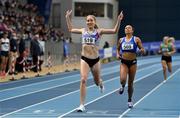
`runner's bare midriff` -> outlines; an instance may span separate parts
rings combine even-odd
[[[122,58],[126,60],[132,60],[136,59],[136,54],[134,53],[129,52],[125,52],[122,54]]]
[[[84,56],[90,59],[95,59],[99,57],[99,50],[97,46],[95,45],[83,44],[82,47],[82,56]]]

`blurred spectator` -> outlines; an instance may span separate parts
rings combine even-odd
[[[19,47],[19,55],[16,61],[16,67],[15,67],[18,72],[23,72],[23,64],[25,60],[26,51],[25,50],[25,42],[26,36],[24,33],[21,39],[20,38]]]
[[[4,16],[1,16],[0,19],[0,30],[3,31],[13,32],[13,30],[7,26],[7,25],[4,19]]]
[[[5,3],[6,12],[7,11],[9,11],[10,5],[10,4],[9,0],[6,0]]]
[[[1,64],[0,69],[0,76],[5,76],[6,74],[6,70],[8,59],[10,47],[10,44],[8,36],[8,32],[4,32],[3,36],[0,40],[0,44],[1,58],[1,62],[0,66]]]
[[[64,33],[61,33],[60,36],[60,41],[63,41],[64,39]]]
[[[106,40],[103,47],[103,49],[108,48],[109,48],[109,44]],[[110,59],[111,58],[108,58],[103,60],[104,62],[108,61],[109,63]]]
[[[39,58],[41,51],[38,40],[39,40],[39,34],[35,34],[35,35],[32,41],[31,40],[31,44],[30,51],[32,56],[33,62],[33,66],[34,66],[33,70],[34,72],[38,72],[39,70],[38,71],[39,65]]]
[[[15,71],[15,69],[16,59],[18,55],[17,54],[17,39],[18,41],[17,36],[15,32],[13,32],[11,37],[10,40],[10,48],[9,63],[9,70],[10,70],[9,74],[16,74]]]
[[[25,50],[25,46],[26,34],[23,34],[21,40],[20,38],[19,47],[19,53],[21,57],[24,57]]]
[[[57,39],[57,37],[55,29],[51,28],[49,33],[50,37],[51,42],[52,41],[56,41]]]
[[[72,43],[72,37],[69,37],[69,42]]]
[[[44,49],[41,49],[45,47],[40,44],[43,44],[45,40],[59,41],[64,40],[64,33],[59,29],[49,28],[48,24],[44,24],[45,20],[43,16],[39,15],[37,6],[33,4],[28,4],[27,2],[23,2],[15,0],[1,0],[0,3],[0,8],[1,6],[0,13],[0,38],[4,37],[3,36],[3,33],[6,32],[12,33],[12,37],[10,37],[10,53],[9,57],[10,57],[9,63],[9,67],[10,71],[13,71],[13,65],[12,63],[16,62],[16,70],[19,71],[23,71],[23,64],[24,62],[30,66],[33,59],[34,61],[35,66],[37,61],[38,60],[36,57],[37,54],[40,60],[38,62],[41,70],[41,66],[43,62],[43,58],[41,58],[44,54]],[[40,41],[34,41],[37,39],[33,39],[37,36],[36,34],[38,34],[38,39]],[[1,64],[0,68],[4,68]],[[18,55],[17,60],[15,57]],[[68,40],[71,42],[70,38]],[[30,54],[32,53],[33,55]],[[7,63],[6,66],[8,65]]]
[[[64,58],[68,58],[69,56],[69,40],[68,42],[67,37],[64,41],[63,39],[63,54]]]
[[[44,56],[44,49],[45,51],[44,46],[45,45],[43,39],[41,38],[40,37],[38,41],[39,43],[40,52],[39,57],[39,71],[43,70],[42,69],[41,67],[44,61],[44,58],[43,60]]]
[[[109,48],[109,44],[106,40],[103,47],[104,48]]]

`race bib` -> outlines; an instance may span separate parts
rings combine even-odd
[[[82,43],[91,44],[95,44],[95,38],[87,37],[89,38],[83,38]]]
[[[123,43],[122,45],[122,49],[125,50],[132,50],[133,48],[133,44]]]
[[[169,52],[169,49],[167,48],[162,48],[162,52]]]

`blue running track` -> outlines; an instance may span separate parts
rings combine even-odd
[[[75,109],[79,106],[79,102],[80,90],[79,92],[80,76],[79,71],[69,72],[29,79],[9,82],[7,83],[0,83],[0,118],[59,118],[63,117],[68,118],[132,118],[180,118],[180,74],[180,55],[174,55],[173,58],[173,73],[168,75],[168,79],[166,83],[163,83],[163,74],[160,60],[161,58],[160,56],[142,57],[138,58],[138,68],[135,79],[134,84],[134,93],[133,98],[134,106],[132,109],[128,109],[127,104],[127,86],[123,95],[118,95],[118,90],[120,86],[119,78],[119,68],[120,62],[116,61],[106,64],[102,65],[101,74],[105,87],[105,93],[100,93],[99,89],[94,83],[91,73],[89,75],[87,83],[87,91],[86,102],[85,106],[87,111],[81,113],[77,113]]]

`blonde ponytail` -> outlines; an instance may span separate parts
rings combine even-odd
[[[95,24],[94,28],[97,29],[99,28],[97,24]]]

